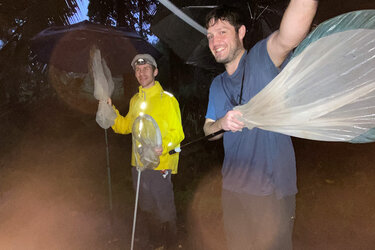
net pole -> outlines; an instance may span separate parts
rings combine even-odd
[[[108,183],[109,201],[109,206],[111,212],[112,210],[113,205],[112,202],[112,195],[111,178],[111,174],[109,162],[109,151],[108,140],[107,129],[105,129],[105,133],[106,151],[106,155],[107,173]]]
[[[137,183],[136,194],[135,202],[134,213],[133,224],[132,233],[131,246],[131,250],[133,250],[134,245],[135,231],[136,226],[137,210],[138,204],[139,190],[140,182],[141,172],[137,167],[138,175]]]

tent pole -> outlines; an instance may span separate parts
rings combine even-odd
[[[199,24],[183,12],[169,1],[167,0],[160,0],[158,1],[162,4],[177,16],[189,25],[195,29],[200,32],[204,35],[208,34],[207,33],[206,29]]]

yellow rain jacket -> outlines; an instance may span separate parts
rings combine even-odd
[[[132,126],[134,121],[141,113],[150,115],[157,123],[161,133],[163,152],[160,158],[160,165],[154,170],[159,170],[172,169],[172,174],[176,174],[178,165],[179,155],[178,153],[171,155],[170,156],[169,151],[177,147],[184,138],[181,119],[180,111],[178,102],[173,95],[163,90],[159,82],[155,80],[155,85],[149,88],[144,89],[141,85],[139,88],[139,92],[132,97],[130,101],[129,112],[125,117],[120,115],[118,110],[113,106],[117,115],[115,122],[112,128],[116,133],[124,134],[128,134],[132,132]],[[132,152],[131,166],[136,166],[134,152]]]

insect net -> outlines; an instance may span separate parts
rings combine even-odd
[[[160,163],[159,156],[155,152],[155,148],[161,147],[162,143],[161,133],[157,124],[155,120],[149,115],[144,114],[137,117],[134,122],[132,128],[132,137],[133,153],[135,156],[135,160],[137,168],[141,171],[145,169],[153,169],[157,167]]]
[[[114,124],[114,121],[116,117],[116,114],[111,105],[107,104],[107,100],[111,97],[114,89],[114,84],[110,70],[107,65],[105,61],[101,56],[100,50],[94,47],[90,51],[90,63],[89,65],[90,73],[94,81],[94,97],[100,101],[96,115],[96,121],[103,129],[107,129]]]
[[[295,51],[291,60],[278,76],[245,105],[235,107],[236,110],[240,110],[243,115],[242,119],[248,128],[256,127],[267,130],[307,139],[326,141],[340,141],[358,143],[371,142],[375,140],[375,10],[365,10],[344,14],[329,20],[321,24],[311,33],[305,39]]]

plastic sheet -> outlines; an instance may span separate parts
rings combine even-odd
[[[153,169],[157,167],[160,163],[159,156],[155,152],[155,148],[161,147],[162,143],[162,139],[160,131],[158,126],[155,120],[149,115],[144,114],[137,117],[133,123],[132,132],[132,139],[133,151],[135,154],[135,159],[138,170],[142,171],[145,169]]]
[[[307,139],[326,141],[341,141],[359,143],[375,141],[375,9],[348,13],[329,20],[318,26],[301,44],[296,50],[292,59],[278,76],[246,104],[235,108],[243,113],[243,120],[248,128],[258,127],[267,130]]]
[[[107,129],[114,124],[114,121],[116,117],[116,114],[112,107],[105,102],[111,97],[114,89],[114,84],[111,73],[104,59],[101,58],[100,50],[94,47],[90,50],[90,64],[89,66],[90,72],[94,81],[94,97],[100,101],[96,115],[96,121],[102,128]]]

